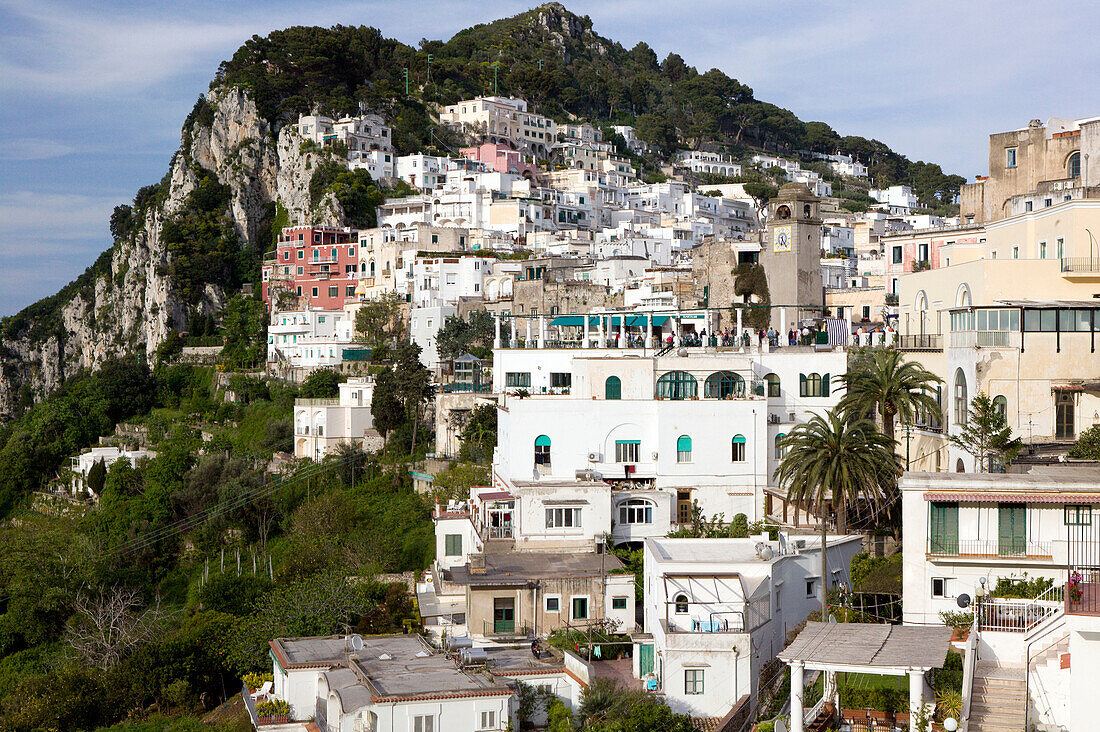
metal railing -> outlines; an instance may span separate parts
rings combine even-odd
[[[927,555],[934,556],[1023,557],[1052,558],[1052,542],[1034,542],[1022,540],[962,540],[952,541],[939,537],[929,537],[927,548]]]
[[[1061,260],[1061,272],[1069,272],[1100,273],[1100,258],[1096,257],[1063,257]]]
[[[960,348],[982,347],[1003,348],[1017,347],[1018,339],[1015,335],[1016,331],[993,331],[971,330],[969,331],[956,331],[951,333],[951,347]]]
[[[482,635],[486,636],[501,637],[526,637],[530,635],[531,628],[525,623],[498,621],[483,619],[483,631]]]
[[[943,338],[941,334],[917,334],[915,335],[902,335],[897,337],[896,343],[898,350],[925,351],[943,351]]]
[[[1053,587],[1034,599],[1028,600],[979,599],[975,604],[975,617],[980,631],[1017,632],[1027,632],[1062,610],[1061,599],[1053,599],[1057,593],[1051,593],[1051,590],[1060,590],[1061,586]]]

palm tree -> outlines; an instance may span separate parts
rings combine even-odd
[[[826,536],[827,526],[826,503],[831,499],[836,510],[838,533],[846,533],[846,505],[864,499],[881,508],[896,491],[892,489],[901,473],[900,457],[895,454],[893,442],[877,430],[873,422],[859,415],[837,409],[823,415],[816,415],[806,423],[797,426],[781,440],[780,445],[785,451],[776,473],[777,484],[787,487],[787,501],[813,508],[820,518],[821,546],[821,588],[822,620],[826,614]]]
[[[941,407],[934,395],[934,387],[943,382],[940,378],[917,363],[904,361],[902,353],[895,348],[875,348],[853,357],[846,374],[841,377],[846,391],[841,405],[857,414],[867,414],[873,410],[882,420],[882,432],[894,444],[894,423],[897,418],[910,422],[919,411],[938,415]]]

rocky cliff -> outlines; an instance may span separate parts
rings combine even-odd
[[[212,90],[206,99],[207,114],[188,119],[181,133],[181,149],[174,157],[157,202],[147,207],[129,235],[115,241],[111,249],[83,276],[54,296],[31,307],[26,315],[15,316],[0,335],[0,417],[11,415],[20,402],[43,397],[81,369],[94,369],[109,357],[140,352],[153,353],[172,329],[187,330],[189,316],[218,313],[231,293],[216,285],[207,284],[197,305],[186,304],[167,271],[172,255],[164,243],[164,223],[181,210],[204,170],[230,189],[228,214],[242,244],[262,253],[271,247],[271,214],[276,200],[287,212],[289,221],[341,225],[343,214],[338,202],[329,194],[316,208],[310,205],[309,181],[320,154],[303,148],[302,141],[292,125],[275,132],[261,116],[247,92],[238,88]]]

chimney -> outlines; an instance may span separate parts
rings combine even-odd
[[[470,573],[473,575],[483,575],[486,573],[485,560],[484,554],[474,554],[470,556]]]

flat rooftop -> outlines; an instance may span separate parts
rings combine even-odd
[[[762,541],[772,549],[773,557],[766,561],[757,556],[756,545],[761,542],[760,537],[708,539],[688,538],[684,539],[650,538],[645,543],[657,560],[666,563],[683,563],[688,564],[711,563],[721,564],[750,563],[761,565],[769,564],[803,550],[817,549],[820,545],[820,535],[789,535],[785,541],[787,553],[780,555],[780,541]],[[829,535],[826,542],[831,547],[843,542],[862,538],[855,535]],[[798,548],[794,541],[805,541],[803,547]]]
[[[622,562],[614,555],[593,553],[558,554],[515,552],[485,555],[485,573],[471,573],[469,564],[451,570],[452,580],[455,584],[476,586],[481,585],[524,584],[533,580],[595,577],[623,568]]]
[[[793,642],[777,656],[785,662],[804,661],[812,668],[830,664],[864,666],[870,668],[885,668],[912,667],[928,669],[942,667],[948,652],[952,630],[944,626],[899,626],[884,624],[837,623],[808,622]]]
[[[529,645],[515,647],[495,646],[497,645],[481,647],[486,653],[490,667],[494,675],[514,675],[548,673],[564,670],[564,659],[560,651],[544,645],[540,658],[534,658]]]
[[[924,473],[912,472],[903,474],[899,483],[900,490],[921,490],[938,493],[1014,493],[1025,497],[1029,494],[1100,494],[1100,465],[1078,465],[1036,466],[1026,473]]]

